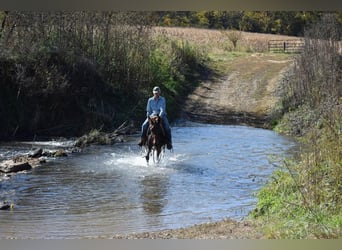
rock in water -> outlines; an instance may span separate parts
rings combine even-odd
[[[0,172],[7,173],[15,173],[21,171],[28,170],[32,169],[32,167],[27,161],[21,162],[17,162],[11,159],[12,160],[6,160],[0,163]]]
[[[5,201],[1,204],[0,205],[0,210],[6,210],[13,209],[14,208],[14,204],[10,204],[6,201]]]
[[[33,153],[29,155],[29,157],[34,158],[38,158],[42,156],[43,150],[40,148],[37,149],[32,152]]]

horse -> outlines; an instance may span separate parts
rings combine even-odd
[[[167,142],[166,137],[165,129],[164,129],[162,117],[158,116],[148,117],[149,121],[149,125],[147,134],[147,138],[145,146],[147,150],[147,153],[145,157],[145,158],[148,164],[150,156],[152,152],[152,154],[154,162],[159,162],[160,160],[162,150],[165,150],[165,146]]]

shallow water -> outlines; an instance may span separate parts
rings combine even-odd
[[[206,125],[187,122],[173,126],[174,153],[167,151],[161,163],[147,165],[137,145],[138,137],[134,137],[128,142],[111,146],[90,147],[85,152],[73,154],[65,158],[51,159],[47,164],[26,173],[20,173],[0,182],[0,200],[7,200],[15,204],[15,209],[10,211],[0,211],[0,238],[81,238],[157,230],[183,227],[205,222],[216,221],[227,217],[239,220],[244,217],[255,207],[256,201],[254,194],[263,185],[282,159],[291,153],[295,146],[292,141],[269,130],[240,126]],[[36,141],[36,145],[20,143],[2,146],[0,150],[0,158],[30,150],[34,146],[40,146]],[[63,142],[61,146],[68,146],[71,142]],[[57,142],[47,142],[52,145]]]

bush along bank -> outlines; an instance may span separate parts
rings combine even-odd
[[[151,27],[145,22],[146,14],[135,12],[97,12],[0,12],[1,27],[0,36],[0,140],[23,139],[57,136],[71,137],[83,135],[95,129],[110,132],[126,121],[131,121],[138,129],[145,116],[146,103],[154,85],[159,85],[168,102],[167,109],[171,120],[176,117],[183,99],[196,84],[197,80],[206,76],[206,55],[191,44],[164,38],[151,32]]]
[[[289,159],[284,162],[282,168],[276,171],[266,185],[258,194],[258,202],[257,207],[251,214],[264,228],[265,233],[268,238],[296,239],[301,238],[341,238],[342,234],[342,127],[341,69],[342,63],[340,50],[341,30],[333,15],[327,15],[322,20],[306,30],[304,51],[296,60],[292,75],[288,77],[286,86],[284,86],[283,111],[282,117],[276,128],[279,132],[297,136],[304,146],[296,159]]]

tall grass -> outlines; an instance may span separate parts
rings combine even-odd
[[[305,50],[296,60],[295,67],[285,86],[283,105],[285,112],[279,127],[280,131],[286,131],[293,135],[299,135],[304,146],[299,155],[298,159],[289,160],[284,163],[283,168],[275,173],[269,183],[261,191],[258,195],[259,201],[256,210],[251,214],[260,220],[265,226],[265,230],[270,238],[342,238],[342,141],[341,66],[341,54],[339,50],[339,45],[341,38],[341,27],[337,25],[334,16],[327,15],[321,21],[306,31]]]
[[[42,135],[70,136],[82,134],[101,127],[105,130],[111,130],[126,120],[141,121],[145,115],[146,100],[151,94],[151,90],[154,85],[160,85],[169,102],[168,109],[174,118],[181,99],[195,81],[204,67],[203,54],[190,44],[153,36],[148,21],[148,13],[130,12],[82,11],[70,12],[0,12],[0,79],[1,88],[0,97],[0,138],[8,137]]]
[[[153,85],[160,85],[164,91],[163,95],[167,97],[167,105],[174,108],[168,112],[171,119],[175,118],[179,112],[187,94],[191,92],[197,85],[200,79],[206,78],[210,73],[208,66],[208,60],[207,51],[193,43],[187,41],[183,39],[175,38],[171,38],[162,33],[155,33],[153,41],[154,46],[150,56],[151,82],[151,89]]]

